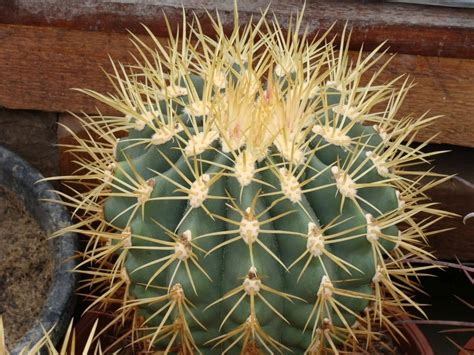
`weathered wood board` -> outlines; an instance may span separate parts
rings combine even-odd
[[[57,121],[58,115],[54,113],[32,111],[16,110],[9,110],[0,108],[0,145],[1,145],[13,151],[34,166],[45,176],[58,175],[58,162],[57,131]]]
[[[101,69],[111,71],[110,58],[125,63],[131,63],[132,59],[129,52],[135,50],[126,34],[80,31],[49,27],[36,27],[0,24],[0,106],[16,109],[29,109],[58,112],[75,111],[95,112],[97,102],[70,88],[89,88],[102,92],[107,92],[112,89]],[[433,115],[443,115],[436,125],[420,134],[419,139],[424,140],[437,133],[436,142],[469,146],[474,147],[474,103],[471,96],[474,91],[474,59],[450,58],[398,54],[393,59],[382,78],[387,81],[407,72],[418,84],[408,96],[399,117],[409,114],[420,115],[429,109]],[[106,113],[107,108],[99,107]]]
[[[456,8],[445,8],[408,4],[395,4],[377,0],[244,0],[238,0],[240,23],[246,23],[253,16],[254,20],[268,7],[269,13],[275,16],[285,30],[289,14],[295,14],[305,7],[303,25],[307,27],[310,36],[334,26],[334,33],[340,33],[346,22],[352,30],[353,48],[359,48],[363,43],[366,48],[373,48],[385,40],[389,41],[394,51],[407,54],[468,58],[474,58],[474,9]],[[233,27],[233,14],[234,0],[211,1],[207,0],[87,0],[16,0],[0,2],[0,23],[58,27],[81,30],[126,33],[128,29],[136,33],[144,33],[143,23],[159,36],[166,36],[167,32],[164,20],[165,14],[174,30],[181,21],[184,8],[186,11],[186,19],[191,22],[194,12],[200,20],[206,33],[212,34],[212,27],[206,12],[214,13],[218,11],[224,28],[230,31]]]

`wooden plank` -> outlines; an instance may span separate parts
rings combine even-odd
[[[126,35],[109,33],[76,31],[46,27],[0,25],[0,79],[0,106],[16,109],[35,109],[45,111],[56,111],[63,112],[68,110],[78,112],[82,111],[91,112],[95,111],[96,101],[70,89],[75,88],[90,88],[103,92],[110,90],[110,86],[101,68],[111,72],[109,55],[117,61],[130,62],[131,58],[129,54],[134,48]]]
[[[0,145],[1,145],[13,151],[38,169],[45,176],[58,175],[58,147],[56,146],[57,140],[57,113],[14,110],[8,110],[0,107]]]
[[[111,87],[100,68],[111,71],[109,56],[124,63],[131,62],[129,51],[135,51],[126,34],[68,30],[59,28],[10,25],[0,25],[0,74],[0,106],[17,109],[31,109],[57,112],[74,111],[95,112],[97,102],[84,95],[69,89],[74,88],[89,88],[102,92],[110,91]],[[424,140],[436,133],[440,133],[435,142],[470,146],[474,147],[474,101],[471,96],[474,91],[474,59],[446,58],[406,55],[395,55],[383,76],[385,81],[407,72],[418,84],[408,96],[400,113],[401,116],[412,113],[420,115],[430,108],[433,114],[445,115],[437,124],[421,133],[419,139]],[[106,112],[110,113],[110,109],[100,107]]]
[[[474,147],[474,101],[471,96],[474,91],[474,59],[447,58],[405,55],[397,54],[381,75],[380,79],[385,82],[405,73],[415,82],[416,86],[412,88],[399,112],[400,117],[413,114],[414,118],[428,111],[432,115],[443,115],[434,124],[420,132],[417,140],[422,141],[437,135],[433,142]],[[374,72],[380,65],[376,65],[369,73]]]
[[[436,172],[448,175],[456,175],[455,177],[436,187],[428,193],[432,200],[440,203],[439,208],[458,214],[461,217],[448,218],[443,220],[436,227],[440,229],[445,228],[454,228],[451,230],[430,238],[430,243],[439,259],[446,259],[455,260],[456,257],[463,261],[474,261],[474,219],[467,220],[463,224],[463,217],[469,213],[474,212],[474,149],[470,148],[439,145],[432,145],[423,151],[446,150],[450,151],[435,158],[432,166],[427,166],[423,169],[434,168]]]
[[[353,46],[358,49],[362,44],[369,49],[388,39],[393,50],[399,53],[470,58],[474,57],[474,9],[459,9],[406,4],[392,4],[381,1],[341,0],[336,1],[320,0],[306,1],[305,22],[311,35],[328,28],[336,22],[335,32],[339,33],[346,22],[353,30]],[[231,29],[233,25],[232,13],[234,0],[222,0],[218,2],[206,0],[179,1],[174,0],[90,0],[86,2],[82,0],[17,0],[0,2],[0,23],[49,26],[91,31],[124,32],[128,29],[136,33],[144,33],[141,24],[147,25],[159,36],[167,36],[164,20],[165,13],[174,27],[181,22],[182,8],[189,10],[186,17],[190,20],[194,11],[203,23],[203,27],[208,33],[212,33],[212,28],[205,12],[218,10],[225,28]],[[290,13],[295,13],[303,7],[304,1],[273,0],[269,7],[284,27]],[[257,17],[269,4],[269,0],[240,0],[239,4],[240,20],[246,23],[251,16]]]

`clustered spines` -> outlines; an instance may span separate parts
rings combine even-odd
[[[321,231],[315,223],[311,222],[308,225],[308,232],[307,249],[313,257],[318,257],[322,255],[324,251],[325,247],[324,242],[324,237]]]
[[[343,131],[337,127],[330,127],[318,125],[317,124],[313,126],[312,132],[318,135],[322,136],[329,144],[337,145],[343,147],[348,147],[351,143],[352,139]]]
[[[259,221],[254,215],[251,208],[247,207],[244,213],[240,222],[239,229],[239,233],[243,241],[247,244],[253,244],[257,239],[259,234],[260,228]]]
[[[285,299],[290,301],[299,298],[294,296],[274,289],[266,284],[259,276],[255,267],[251,266],[241,285],[229,291],[219,299],[209,305],[207,308],[213,307],[222,302],[232,297],[240,295],[236,302],[225,316],[220,326],[221,330],[241,303],[246,305],[240,310],[248,315],[244,322],[237,327],[232,329],[227,333],[209,341],[214,342],[218,345],[225,339],[234,341],[222,352],[225,353],[237,345],[237,341],[232,338],[236,337],[240,340],[243,338],[242,349],[250,345],[264,348],[271,353],[275,350],[279,352],[290,349],[277,341],[264,330],[258,319],[256,305],[256,301],[259,300],[274,314],[285,322],[289,323],[281,312],[269,301],[269,297],[274,296]],[[245,302],[246,298],[248,302]]]
[[[327,260],[332,262],[349,275],[353,272],[361,272],[361,270],[334,254],[332,248],[336,243],[358,238],[362,235],[352,235],[348,237],[350,230],[342,230],[342,232],[331,234],[327,231],[347,221],[338,221],[338,223],[330,223],[322,228],[313,222],[309,222],[308,225],[306,234],[301,236],[306,238],[305,248],[300,255],[299,254],[289,266],[288,269],[292,269],[296,265],[302,261],[304,266],[303,265],[296,281],[299,282],[303,275],[309,272],[308,268],[312,261],[314,262],[313,258],[319,262],[325,276],[331,275],[328,269],[329,265],[326,266]],[[362,226],[358,226],[355,230]]]
[[[192,304],[188,299],[184,290],[181,284],[175,283],[164,292],[162,292],[157,296],[139,299],[131,299],[124,305],[124,309],[130,309],[136,311],[138,307],[148,306],[156,304],[159,305],[159,309],[152,315],[138,323],[135,332],[139,333],[137,340],[142,342],[148,344],[147,350],[149,351],[153,349],[156,342],[160,343],[165,342],[165,352],[169,352],[178,347],[185,353],[200,352],[194,341],[189,323],[193,322],[202,329],[207,329],[197,319],[192,310]],[[157,320],[161,315],[162,319]]]
[[[281,191],[291,202],[295,203],[301,200],[302,191],[300,187],[300,183],[295,175],[294,175],[289,171],[285,168],[279,168],[280,177]]]
[[[362,317],[356,312],[346,307],[343,303],[339,301],[337,296],[341,296],[359,299],[367,300],[367,302],[372,300],[372,295],[364,293],[342,289],[335,286],[329,276],[324,275],[321,279],[314,304],[305,325],[305,329],[310,327],[312,330],[313,341],[318,339],[318,333],[330,326],[335,326],[341,328],[350,335],[350,338],[356,339],[354,330],[343,315],[344,312],[359,321]],[[338,334],[333,332],[330,336],[337,338]]]
[[[180,238],[175,244],[174,250],[176,258],[182,261],[188,260],[191,257],[192,253],[192,245],[191,243],[192,239],[192,235],[191,231],[187,230],[180,236]]]
[[[255,159],[253,155],[250,151],[244,150],[236,157],[233,169],[233,173],[236,178],[241,186],[244,187],[250,184],[254,177],[256,172],[255,163]]]
[[[208,197],[210,177],[209,174],[203,174],[197,178],[191,185],[189,189],[188,196],[190,203],[192,208],[197,208],[201,206]]]
[[[145,204],[150,199],[153,189],[155,185],[155,180],[153,179],[149,179],[145,181],[135,190],[135,193],[138,206],[141,206]]]
[[[333,349],[361,335],[352,326],[354,322],[364,323],[356,311],[347,311],[334,294],[375,303],[377,318],[382,321],[385,307],[414,307],[406,298],[405,286],[393,286],[394,272],[414,273],[402,261],[406,253],[426,258],[431,256],[421,250],[427,227],[446,214],[423,202],[425,187],[418,192],[421,178],[432,173],[406,173],[401,169],[433,156],[411,147],[412,133],[430,122],[431,118],[398,122],[394,116],[406,93],[407,81],[398,92],[393,85],[378,86],[371,80],[367,86],[360,86],[361,75],[380,58],[373,54],[349,66],[346,43],[338,53],[330,43],[314,42],[307,48],[294,32],[285,38],[277,25],[259,22],[257,26],[272,28],[274,35],[253,31],[250,25],[244,30],[245,41],[236,33],[217,41],[203,35],[198,27],[182,37],[187,42],[196,35],[198,46],[178,45],[176,40],[171,41],[171,57],[155,56],[156,68],[140,63],[130,71],[142,70],[147,77],[147,86],[135,80],[138,76],[128,75],[126,66],[114,67],[119,97],[88,93],[123,113],[122,117],[86,121],[91,134],[97,134],[106,141],[105,145],[77,137],[80,146],[75,151],[90,155],[90,161],[78,160],[93,191],[79,194],[68,202],[85,216],[73,229],[87,228],[89,220],[104,222],[96,233],[88,233],[91,241],[84,255],[87,261],[101,264],[90,284],[120,280],[117,284],[130,286],[138,273],[148,275],[144,289],[154,293],[158,276],[167,275],[166,291],[155,291],[162,297],[150,303],[133,300],[133,291],[125,301],[127,309],[163,310],[152,317],[162,318],[149,337],[145,335],[151,318],[142,324],[140,337],[161,346],[163,336],[172,339],[165,347],[180,346],[183,352],[199,351],[200,345],[191,340],[193,325],[186,325],[181,318],[164,314],[177,304],[171,295],[177,295],[174,280],[177,271],[184,271],[191,286],[184,291],[188,295],[197,294],[193,280],[206,275],[203,258],[238,243],[247,243],[251,269],[257,265],[254,248],[268,248],[265,239],[299,235],[306,238],[303,248],[290,265],[285,265],[274,251],[264,250],[281,268],[286,276],[300,280],[302,275],[308,276],[306,265],[296,275],[291,269],[306,257],[304,265],[319,263],[323,276],[311,302],[315,306],[308,320],[312,326],[312,337],[307,349]],[[316,217],[304,233],[291,230],[272,231],[272,223],[279,219],[291,220],[292,210],[268,218],[254,208],[257,201],[263,201],[271,214],[273,206],[266,199],[276,197],[275,206],[287,200],[296,208],[305,209],[303,202],[310,193],[335,189],[334,199],[339,213],[354,205],[365,223],[351,222],[352,215],[333,215],[334,220],[320,226]],[[105,221],[99,206],[105,200],[121,203],[132,197],[135,202],[127,208],[124,232],[132,220],[145,219],[147,211],[164,201],[184,211],[173,226],[159,223],[156,228],[168,238],[132,235],[132,242],[109,237],[108,233],[118,227],[119,213]],[[273,351],[286,348],[266,332],[266,325],[252,310],[246,321],[213,340],[224,350],[242,345]],[[231,229],[199,235],[190,229],[177,233],[193,209],[203,209],[211,219],[229,224]],[[265,289],[269,275],[256,276],[246,276],[248,293],[241,279],[236,281],[254,301],[266,303],[259,297],[268,292],[299,301],[291,290]],[[157,149],[163,157],[163,169],[154,171],[159,178],[145,179],[135,168],[137,159],[133,152]],[[374,264],[367,270],[344,260],[344,244],[366,242]],[[129,282],[122,275],[127,252],[162,251],[170,253],[126,272]],[[207,192],[220,179],[237,182],[241,194],[213,196]],[[345,279],[368,278],[376,293],[351,291],[344,287]],[[255,194],[253,206],[240,206],[242,195],[268,184],[273,191]],[[388,207],[381,206],[366,194],[369,190],[390,192]],[[241,218],[230,221],[226,211],[208,212],[207,206],[221,199],[223,209],[235,211]],[[150,193],[166,180],[177,189],[165,196],[152,197]],[[221,238],[222,242],[207,250],[199,249],[200,240]],[[415,219],[420,212],[434,213],[435,218],[419,224]],[[388,102],[386,111],[380,114],[370,112],[375,105]],[[129,131],[129,137],[117,144],[114,132]],[[174,171],[180,179],[172,182],[164,178],[166,169]],[[228,48],[239,63],[232,67],[226,62]],[[261,176],[267,169],[278,179],[271,183]],[[308,188],[308,183],[328,177],[326,184]],[[397,233],[385,232],[404,223],[410,227]],[[101,268],[111,264],[114,272],[105,277]],[[214,154],[228,159],[228,165],[215,162]],[[219,303],[236,304],[232,298],[223,296]],[[323,168],[313,168],[312,158],[320,160]],[[273,312],[285,320],[284,311],[275,307]],[[335,271],[325,265],[326,259],[336,264]],[[109,292],[99,300],[113,299],[114,293]],[[135,245],[133,240],[149,243],[146,247]],[[167,48],[158,44],[158,52],[167,53]],[[330,71],[322,70],[328,62]],[[165,109],[158,103],[164,99]],[[209,166],[216,170],[207,174]]]
[[[176,135],[177,134],[183,131],[182,127],[178,124],[177,124],[173,127],[169,127],[168,125],[164,125],[160,128],[156,128],[155,132],[150,139],[150,143],[153,145],[157,145],[158,146],[166,143],[173,139]]]
[[[374,217],[369,213],[365,215],[365,216],[367,223],[367,232],[366,236],[367,240],[371,243],[377,243],[379,239],[381,234],[381,230],[380,227]]]
[[[198,156],[206,150],[210,148],[212,143],[218,138],[218,133],[215,131],[204,131],[196,134],[189,139],[185,148],[185,154],[188,156]]]
[[[351,176],[345,171],[336,166],[331,167],[331,172],[333,175],[339,192],[345,197],[351,199],[355,199],[357,194],[357,188],[355,183]]]

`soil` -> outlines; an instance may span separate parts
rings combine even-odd
[[[15,194],[0,186],[0,314],[3,318],[6,336],[6,346],[11,349],[15,343],[31,328],[40,313],[50,286],[53,267],[46,235],[38,224],[26,210],[22,202],[18,200]]]

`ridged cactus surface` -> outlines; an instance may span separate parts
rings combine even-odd
[[[389,83],[378,83],[383,54],[349,54],[344,36],[338,49],[326,36],[313,40],[300,35],[302,14],[291,20],[285,33],[275,21],[265,19],[239,28],[237,14],[235,30],[226,35],[218,18],[214,19],[215,35],[205,36],[196,18],[194,25],[181,25],[179,34],[163,44],[156,39],[152,47],[134,37],[138,52],[135,65],[116,65],[111,78],[117,93],[105,95],[90,91],[84,91],[121,113],[116,116],[89,116],[80,118],[89,133],[73,150],[81,167],[77,176],[67,177],[86,185],[90,189],[70,199],[80,220],[73,228],[91,237],[82,264],[95,263],[87,273],[94,303],[120,303],[114,325],[132,318],[134,342],[146,342],[148,348],[174,353],[317,353],[339,349],[360,350],[375,336],[374,323],[396,332],[387,311],[417,306],[411,298],[412,276],[423,269],[404,261],[408,258],[428,259],[431,255],[423,249],[429,225],[445,215],[426,200],[425,191],[435,184],[436,174],[411,169],[431,156],[420,151],[423,145],[410,147],[415,133],[434,119],[397,118],[397,111],[411,84],[399,78]]]

